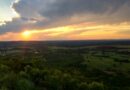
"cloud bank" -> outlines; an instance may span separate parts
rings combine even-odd
[[[15,18],[10,22],[4,22],[7,24],[0,26],[0,34],[3,34],[9,32],[19,32],[23,30],[40,29],[55,27],[59,27],[61,26],[85,22],[89,22],[88,23],[92,22],[100,24],[117,24],[125,22],[130,22],[130,0],[19,0],[18,2],[14,2],[12,6],[12,7],[20,16],[19,18]]]

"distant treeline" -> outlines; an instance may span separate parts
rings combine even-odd
[[[39,47],[54,46],[69,47],[78,47],[82,46],[80,47],[84,46],[88,46],[99,45],[130,45],[130,40],[71,40],[69,41],[65,40],[63,41],[14,41],[0,42],[0,48],[13,47],[25,47],[23,46],[28,47]]]

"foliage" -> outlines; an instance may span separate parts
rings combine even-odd
[[[130,59],[129,55],[126,55],[118,53],[117,50],[112,52],[103,50],[97,50],[90,48],[85,48],[83,49],[77,48],[71,49],[73,48],[55,48],[51,47],[53,48],[49,48],[44,51],[38,51],[41,52],[37,54],[30,52],[32,53],[19,53],[11,54],[4,56],[0,56],[0,90],[128,90],[130,89],[129,85],[130,81],[130,62],[129,64]],[[125,60],[125,62],[123,61],[121,60]],[[126,59],[121,59],[124,58]]]

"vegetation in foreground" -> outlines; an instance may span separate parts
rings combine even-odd
[[[77,47],[73,48],[67,47],[48,47],[40,49],[36,48],[26,49],[28,48],[20,49],[16,48],[11,51],[1,52],[0,59],[0,90],[130,90],[130,48],[127,46],[94,46],[90,47]]]

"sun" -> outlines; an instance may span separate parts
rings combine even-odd
[[[22,34],[23,38],[27,40],[28,39],[31,37],[31,32],[27,31],[24,31]]]

